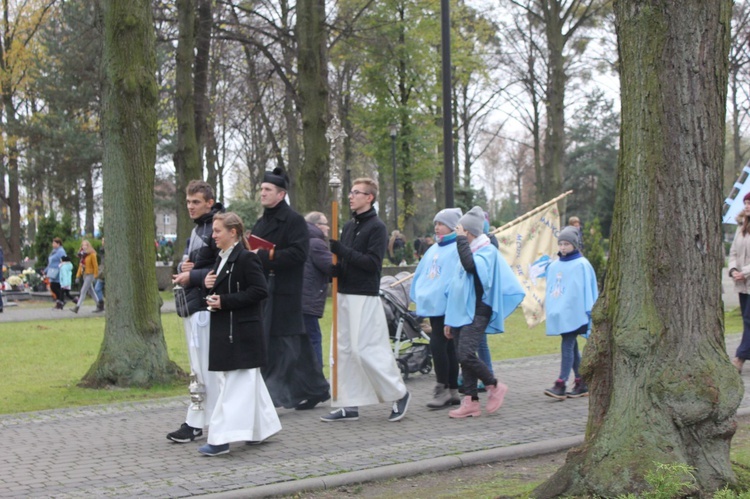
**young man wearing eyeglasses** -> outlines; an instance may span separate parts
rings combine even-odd
[[[320,418],[326,422],[358,420],[359,416],[358,407],[386,402],[393,402],[392,410],[388,419],[393,422],[401,420],[407,412],[410,398],[390,347],[386,318],[379,296],[380,276],[387,243],[387,232],[384,224],[378,217],[373,205],[377,196],[378,184],[370,178],[359,178],[354,181],[349,200],[353,218],[344,225],[340,240],[331,239],[331,251],[340,258],[335,270],[339,285],[338,302],[338,326],[337,365],[332,367],[338,369],[338,396],[331,406],[339,408]]]

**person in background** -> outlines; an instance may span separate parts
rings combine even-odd
[[[95,282],[94,287],[95,291],[99,298],[95,312],[104,312],[104,301],[105,279],[105,240],[102,236],[100,248],[98,252],[99,260],[99,275]]]
[[[208,442],[197,450],[202,454],[211,457],[229,453],[229,442],[241,441],[260,443],[281,430],[281,424],[260,371],[267,359],[262,313],[262,301],[268,294],[262,267],[259,258],[251,252],[244,237],[243,222],[237,214],[230,212],[214,215],[212,237],[220,251],[214,267],[205,277],[206,301],[211,311],[208,369],[216,374],[219,390],[214,409],[210,415]]]
[[[61,310],[63,309],[63,305],[60,280],[59,275],[61,259],[63,256],[67,256],[62,244],[63,244],[61,238],[55,237],[52,242],[52,250],[48,258],[48,264],[43,273],[49,278],[50,290],[52,293],[55,300],[55,305],[54,309]]]
[[[588,337],[591,320],[591,311],[598,297],[598,288],[594,269],[585,257],[580,252],[578,246],[578,231],[575,227],[567,226],[560,231],[558,237],[559,258],[551,263],[547,269],[545,302],[546,332],[548,336],[559,335],[561,339],[561,367],[560,374],[553,387],[544,391],[545,395],[559,400],[588,396],[588,389],[579,372],[581,358],[577,341],[578,336]],[[572,390],[566,392],[566,383],[572,368],[575,376],[575,381]]]
[[[59,275],[61,291],[60,299],[61,303],[60,308],[62,309],[66,302],[66,296],[70,301],[74,301],[74,300],[70,293],[72,285],[73,265],[68,255],[61,257],[61,261],[59,267]]]
[[[98,305],[98,296],[93,288],[93,284],[98,275],[98,264],[96,252],[88,240],[83,240],[78,254],[79,258],[79,265],[76,277],[78,282],[83,278],[83,283],[80,292],[78,300],[71,312],[77,313],[84,302],[87,293],[90,295]]]
[[[572,226],[576,229],[578,234],[578,238],[577,247],[580,252],[583,252],[584,247],[583,238],[583,228],[579,217],[575,216],[571,216],[568,220],[568,226]]]
[[[321,370],[323,366],[322,335],[318,319],[323,316],[327,296],[328,286],[332,269],[332,255],[329,249],[327,239],[329,232],[329,225],[325,215],[320,212],[314,211],[305,215],[310,239],[310,249],[305,263],[302,293],[302,309],[306,330]],[[298,405],[297,409],[305,408]]]
[[[437,383],[434,389],[432,400],[427,403],[427,408],[436,409],[461,403],[458,393],[458,373],[459,369],[454,342],[443,334],[445,314],[447,303],[446,291],[459,265],[455,228],[462,214],[460,208],[447,208],[437,213],[433,219],[436,243],[431,246],[426,252],[416,268],[410,290],[411,299],[416,303],[416,313],[420,316],[429,318],[431,327],[430,344]]]
[[[741,341],[732,360],[733,364],[741,374],[744,363],[750,356],[750,289],[748,281],[750,277],[750,192],[744,196],[744,207],[737,217],[738,227],[730,249],[729,260],[729,276],[733,279],[735,290],[739,295],[740,308],[743,321],[743,332]]]
[[[0,248],[0,283],[3,283],[5,281],[3,267],[4,269],[4,258],[3,249],[1,245]],[[3,301],[1,287],[0,288],[0,313],[4,312],[3,311]]]
[[[387,248],[389,259],[394,265],[398,265],[401,263],[403,256],[403,250],[406,246],[405,241],[403,236],[399,230],[393,230],[389,239]]]

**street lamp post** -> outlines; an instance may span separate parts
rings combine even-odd
[[[397,196],[397,174],[396,151],[396,140],[398,132],[398,124],[391,124],[389,128],[389,132],[391,139],[392,164],[393,176],[393,198],[394,220],[394,226],[398,231],[398,219]]]

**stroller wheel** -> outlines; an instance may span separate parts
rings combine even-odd
[[[428,374],[432,371],[432,367],[431,363],[428,363],[421,368],[419,372],[424,375]]]
[[[402,359],[396,359],[404,381],[408,379],[409,374],[409,370],[408,365],[406,361]]]

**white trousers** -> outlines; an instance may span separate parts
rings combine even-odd
[[[217,373],[208,371],[209,338],[210,334],[210,311],[199,311],[184,319],[184,324],[191,372],[195,374],[196,380],[205,392],[203,401],[199,406],[191,401],[185,421],[190,426],[196,428],[203,428],[208,424],[219,392]]]
[[[209,426],[208,443],[212,445],[220,445],[240,441],[261,441],[266,439],[281,430],[281,424],[259,368],[220,372],[216,372],[219,388],[219,394],[211,417]]]
[[[331,356],[331,369],[338,369],[338,391],[337,400],[332,402],[332,407],[351,407],[397,401],[403,397],[407,391],[390,345],[386,318],[380,298],[376,296],[347,295],[338,293],[338,366],[333,366],[333,356]]]

